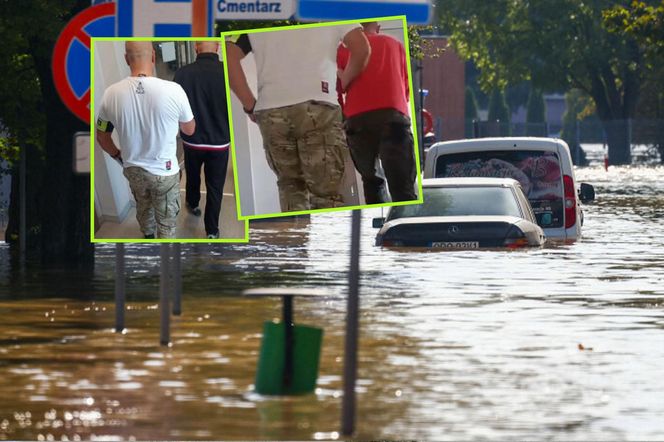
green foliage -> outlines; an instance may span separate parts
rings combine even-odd
[[[451,36],[452,43],[461,56],[475,62],[481,71],[480,84],[485,91],[530,79],[536,89],[565,90],[571,87],[581,88],[597,101],[598,109],[606,119],[623,118],[633,114],[642,69],[641,54],[629,36],[609,32],[603,25],[602,12],[615,4],[612,0],[598,0],[591,2],[580,2],[576,0],[538,0],[522,1],[500,0],[488,2],[481,0],[438,0],[437,7],[449,12],[442,18],[442,26]]]
[[[612,33],[616,35],[625,35],[635,40],[643,54],[644,78],[636,114],[638,117],[659,120],[664,119],[664,1],[656,2],[652,4],[634,0],[627,6],[617,5],[603,12],[604,26]],[[660,134],[664,133],[664,123],[660,122],[657,127],[659,134],[656,138],[660,140],[655,147],[660,152],[660,157],[664,164],[664,137]]]
[[[30,13],[42,13],[34,2],[5,2],[0,3],[0,37],[4,43],[0,47],[0,72],[4,73],[0,86],[0,130],[6,137],[0,144],[0,157],[14,163],[18,158],[19,145],[31,145],[43,147],[44,143],[46,125],[40,84],[31,52],[36,48],[31,47],[33,39],[39,38],[34,34],[46,31],[38,28],[31,21]],[[48,14],[55,12],[49,8]]]
[[[662,61],[661,57],[664,57],[664,1],[654,5],[650,5],[642,1],[633,0],[628,7],[620,5],[616,5],[610,9],[603,11],[604,26],[611,32],[618,35],[623,34],[628,35],[636,40],[646,55],[646,62],[651,66],[654,61]]]
[[[35,258],[39,254],[43,260],[92,259],[92,246],[82,233],[89,225],[89,200],[86,195],[90,185],[72,173],[72,134],[87,128],[65,108],[54,89],[51,66],[54,44],[64,27],[74,15],[91,4],[89,0],[26,0],[18,1],[0,0],[0,69],[4,78],[0,85],[0,131],[5,138],[0,145],[0,156],[16,163],[19,150],[25,152],[27,181],[27,249]],[[18,204],[16,191],[12,193],[6,238],[14,248],[18,230]]]
[[[603,13],[605,25],[610,33],[628,35],[636,41],[644,55],[645,75],[638,113],[639,116],[654,118],[664,118],[664,0],[657,5],[649,5],[641,1],[633,1],[628,7],[617,5]]]
[[[478,120],[478,108],[476,99],[473,90],[469,87],[465,87],[465,119],[469,121]]]
[[[439,56],[447,49],[443,48],[439,48],[435,47],[434,42],[430,39],[423,38],[423,36],[432,32],[433,28],[432,26],[408,26],[408,31],[409,49],[411,58],[418,60],[420,60],[425,56],[434,58]]]

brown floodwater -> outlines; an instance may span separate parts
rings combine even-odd
[[[664,167],[639,166],[604,169],[597,167],[577,169],[577,179],[595,184],[598,202],[585,206],[584,238],[576,243],[523,251],[416,252],[373,247],[375,232],[370,222],[381,210],[364,210],[363,221],[357,439],[461,439],[664,440]],[[158,249],[153,246],[128,246],[126,333],[113,333],[114,246],[98,246],[94,269],[28,267],[23,272],[11,267],[6,246],[0,247],[0,439],[59,440],[339,439],[350,217],[348,213],[313,215],[309,221],[254,223],[249,245],[183,245],[183,315],[173,318],[171,347],[159,346]],[[314,394],[294,397],[265,397],[252,392],[263,321],[281,316],[279,299],[241,299],[241,289],[275,285],[326,288],[329,298],[295,300],[295,321],[324,328],[318,385]]]

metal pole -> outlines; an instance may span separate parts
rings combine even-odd
[[[577,165],[581,165],[580,146],[580,124],[578,119],[576,119],[575,122],[575,141],[576,163]]]
[[[170,248],[168,244],[160,244],[160,301],[159,305],[160,315],[160,345],[168,345],[170,341],[170,314],[168,293],[169,291],[169,275],[170,271],[169,260],[169,256]]]
[[[26,146],[21,146],[20,153],[19,176],[19,261],[22,268],[25,264],[27,246],[26,241],[27,236],[26,233],[27,218],[26,211],[26,191],[27,157]]]
[[[116,257],[115,280],[115,332],[120,333],[125,329],[125,298],[126,300],[125,291],[125,248],[124,243],[116,243]]]
[[[175,243],[172,245],[173,253],[172,267],[173,283],[173,303],[172,314],[177,316],[181,315],[182,311],[181,303],[182,291],[181,259],[181,243]]]
[[[286,389],[291,387],[293,375],[293,353],[294,341],[293,330],[294,326],[293,321],[293,296],[282,296],[283,300],[283,315],[285,344],[283,382]]]
[[[627,118],[627,129],[626,133],[627,137],[627,151],[626,149],[627,157],[627,164],[631,164],[632,162],[632,122],[631,118]]]
[[[423,77],[422,73],[423,69],[423,64],[422,60],[418,60],[417,63],[418,68],[419,90],[419,120],[416,121],[418,125],[418,135],[419,157],[421,162],[424,161],[424,147],[423,142],[424,138],[423,129],[423,122],[422,113],[424,109],[424,104]],[[421,164],[421,169],[423,169],[424,164]]]
[[[351,242],[351,250],[347,307],[344,365],[344,391],[342,405],[342,422],[341,431],[344,436],[351,436],[355,429],[355,411],[356,407],[355,390],[357,371],[357,359],[359,316],[359,280],[360,272],[359,265],[360,243],[361,211],[355,209],[352,213]]]

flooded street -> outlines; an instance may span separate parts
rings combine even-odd
[[[414,252],[376,248],[371,221],[381,210],[363,210],[361,305],[357,439],[467,439],[664,440],[664,167],[611,167],[608,172],[596,166],[576,170],[578,180],[594,184],[598,201],[586,206],[582,241],[525,251]],[[113,334],[114,246],[98,246],[95,267],[91,271],[31,268],[22,274],[10,269],[7,246],[0,246],[0,440],[293,439],[339,439],[350,213],[313,215],[310,221],[254,223],[249,245],[183,245],[183,315],[172,320],[172,347],[159,347],[158,278],[157,246],[128,246],[126,334]],[[275,285],[321,287],[332,293],[327,298],[295,300],[295,322],[324,328],[318,387],[314,394],[289,398],[263,397],[252,392],[263,321],[281,316],[279,299],[241,299],[241,289]]]

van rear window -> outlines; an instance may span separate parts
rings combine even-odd
[[[450,177],[489,177],[512,178],[519,181],[530,202],[539,225],[544,228],[563,227],[563,187],[559,157],[554,152],[532,151],[521,151],[507,150],[505,151],[484,151],[442,154],[436,159],[435,178]]]

